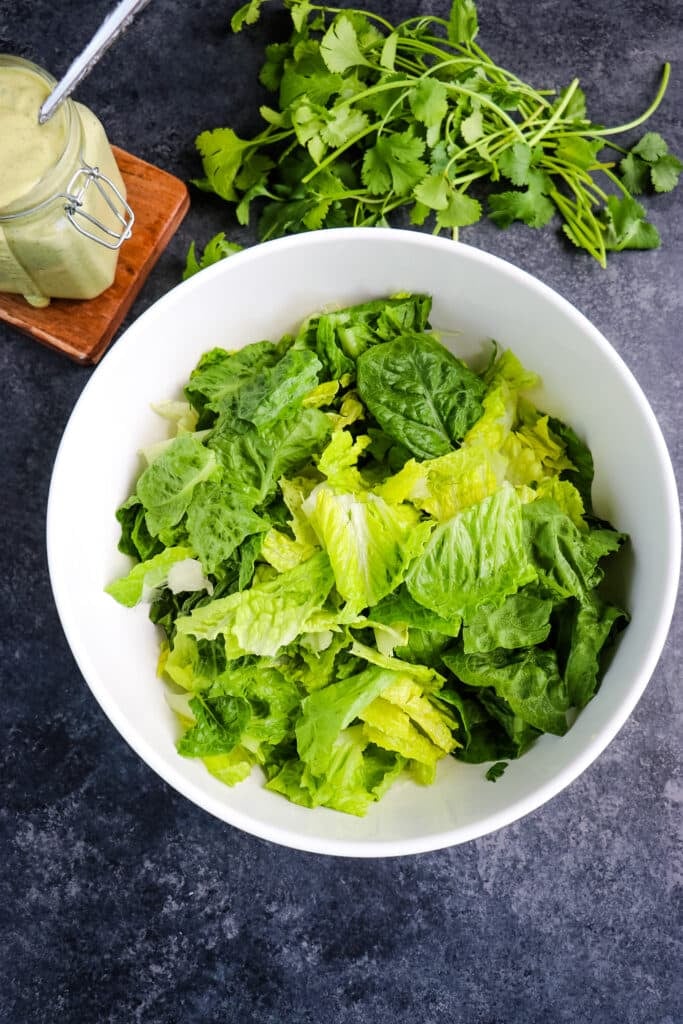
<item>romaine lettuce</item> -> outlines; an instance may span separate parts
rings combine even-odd
[[[402,295],[311,315],[295,334],[246,346],[233,354],[216,348],[202,356],[185,387],[185,401],[159,404],[173,435],[145,451],[148,466],[116,513],[121,529],[120,549],[137,563],[106,590],[127,607],[149,599],[149,615],[165,632],[157,667],[181,730],[178,753],[201,759],[209,772],[229,786],[262,769],[267,788],[305,807],[323,806],[362,816],[403,773],[422,785],[433,782],[439,762],[451,755],[470,764],[520,757],[543,732],[565,733],[570,708],[583,708],[599,687],[606,651],[629,616],[600,593],[606,560],[626,539],[592,514],[593,462],[588,448],[569,426],[534,407],[528,393],[540,382],[510,351],[497,353],[478,375],[427,333],[430,299],[422,295]]]

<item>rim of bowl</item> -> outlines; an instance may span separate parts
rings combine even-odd
[[[465,243],[400,228],[334,228],[308,232],[257,243],[181,282],[154,302],[123,333],[92,374],[72,410],[58,446],[49,487],[46,534],[48,567],[53,595],[64,634],[83,678],[114,728],[142,760],[179,793],[215,817],[258,838],[300,851],[335,856],[374,858],[413,855],[451,847],[490,834],[533,812],[566,788],[596,760],[625,724],[641,697],[657,665],[671,625],[678,589],[681,554],[681,531],[675,475],[666,442],[652,408],[631,370],[598,328],[568,300],[528,272],[502,258]],[[181,301],[188,292],[205,286],[209,279],[231,273],[231,267],[257,260],[266,250],[326,246],[343,237],[362,245],[364,240],[382,240],[449,251],[456,247],[470,260],[500,270],[551,301],[585,332],[589,333],[637,404],[647,424],[666,483],[668,539],[672,569],[665,582],[661,613],[638,672],[617,712],[566,767],[527,795],[474,824],[402,840],[350,840],[303,836],[297,832],[258,821],[209,795],[175,769],[115,706],[100,681],[85,644],[67,611],[66,588],[54,570],[56,548],[60,539],[56,506],[60,469],[69,441],[69,436],[85,398],[102,369],[124,359],[141,325],[158,315],[160,309]]]

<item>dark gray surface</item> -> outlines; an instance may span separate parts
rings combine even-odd
[[[681,952],[680,616],[674,623],[662,659],[635,713],[598,762],[550,804],[498,834],[436,854],[384,861],[336,860],[289,851],[237,832],[194,807],[168,787],[132,753],[104,717],[74,664],[61,630],[48,582],[44,541],[45,511],[52,463],[67,417],[91,372],[0,326],[3,440],[1,486],[3,566],[0,576],[2,703],[0,871],[0,1022],[167,1024],[269,1023],[401,1024],[681,1024],[683,1000],[676,962]],[[199,172],[192,141],[198,130],[226,123],[246,133],[256,126],[258,63],[271,23],[232,38],[226,30],[232,4],[155,0],[77,93],[104,121],[112,141],[186,179]],[[652,123],[683,154],[683,5],[677,0],[480,1],[481,41],[500,61],[540,85],[562,86],[578,73],[596,120],[619,124],[648,106],[664,59],[674,62],[669,93]],[[681,328],[683,321],[683,216],[680,190],[649,205],[664,240],[661,251],[615,256],[607,271],[565,246],[555,233],[479,226],[463,232],[463,239],[515,262],[550,284],[591,318],[624,357],[650,400],[680,472]],[[0,7],[0,51],[27,55],[59,76],[111,6],[103,0],[4,0]],[[191,212],[150,278],[132,312],[132,319],[179,280],[188,243],[225,228],[233,238],[251,242],[219,201],[194,194]],[[380,5],[393,17],[413,14],[420,4],[404,1]],[[446,12],[445,1],[420,7]]]

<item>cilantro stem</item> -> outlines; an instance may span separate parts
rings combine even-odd
[[[488,170],[482,170],[477,172],[472,172],[466,175],[457,176],[450,180],[454,186],[460,186],[470,184],[474,181],[482,178],[488,175]]]
[[[380,15],[375,12],[351,8],[342,8],[323,5],[309,4],[308,11],[318,11],[324,15],[333,14],[357,14],[377,22],[385,27],[390,34],[394,31],[394,27],[390,22]]]
[[[601,200],[606,201],[607,197],[606,193],[600,188],[590,174],[585,170],[576,167],[572,167],[570,172],[566,164],[547,156],[543,157],[543,167],[547,169],[549,173],[565,177],[569,172],[577,180],[580,180],[581,186],[584,190],[591,189]],[[600,170],[604,169],[604,165],[597,164],[595,169]]]
[[[601,137],[624,133],[638,127],[650,118],[660,104],[665,94],[669,81],[671,69],[670,63],[666,62],[663,66],[662,74],[659,87],[656,95],[652,102],[645,112],[630,122],[619,126],[600,129],[596,129],[590,128],[587,132],[583,133],[592,136]]]
[[[619,189],[626,198],[632,198],[628,189],[622,181],[610,170],[604,166],[600,168],[606,175]],[[607,196],[603,193],[605,201],[607,200]]]
[[[464,55],[453,56],[449,54],[439,45],[433,45],[421,39],[413,39],[409,38],[401,38],[399,42],[401,47],[421,53],[441,58],[441,63],[439,67],[443,66],[456,65],[475,67],[480,66],[480,61],[468,55]],[[435,66],[430,66],[429,71],[433,70]],[[437,39],[435,42],[440,43]]]
[[[544,107],[550,108],[551,104],[543,97],[547,95],[555,95],[555,90],[550,89],[546,90],[537,90],[525,83],[514,74],[496,64],[486,52],[473,40],[470,44],[470,51],[479,56],[480,60],[496,70],[507,80],[523,91],[528,92],[540,101]]]
[[[463,86],[456,86],[445,83],[447,89],[453,90],[474,100],[492,110],[497,114],[499,118],[505,122],[521,142],[525,141],[524,137],[517,123],[496,103],[484,94],[468,89]]]
[[[577,216],[570,201],[554,188],[549,194],[566,222],[582,244],[596,259],[604,269],[606,265],[606,252],[603,235],[599,223],[591,212],[589,214],[594,232],[590,232],[586,223]]]
[[[378,126],[374,123],[366,127],[354,135],[341,146],[332,151],[311,171],[303,177],[302,184],[308,184],[321,171],[327,167],[346,151],[356,145],[360,140],[376,131]],[[524,142],[524,136],[516,122],[492,100],[485,96],[462,86],[456,86],[449,83],[443,83],[447,90],[468,96],[492,110],[507,124],[520,141]],[[413,86],[411,81],[400,80],[392,82],[383,83],[368,88],[361,93],[343,100],[337,106],[342,107],[352,105],[360,99],[365,99],[380,92],[389,91],[400,88],[405,89]]]
[[[549,132],[562,117],[579,85],[579,78],[574,78],[565,93],[561,101],[555,109],[553,113],[543,127],[526,143],[532,148],[539,143],[542,138]]]
[[[487,149],[488,155],[492,162],[494,154],[498,154],[507,148],[510,143],[510,137],[509,132],[505,129],[499,129],[498,131],[488,134],[487,139],[488,144]],[[480,152],[481,140],[476,141],[458,149],[447,165],[446,172],[448,172],[453,163],[460,160],[464,155],[472,151]],[[523,132],[534,124],[538,119],[538,112],[533,112],[524,121],[520,122],[518,126],[520,131]]]

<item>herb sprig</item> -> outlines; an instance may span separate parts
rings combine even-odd
[[[675,187],[683,165],[660,135],[650,131],[629,151],[611,139],[638,127],[654,113],[666,91],[671,68],[665,63],[658,92],[645,112],[627,124],[609,128],[590,122],[578,78],[560,92],[535,88],[498,64],[477,44],[478,22],[475,0],[454,0],[448,20],[431,14],[412,17],[395,26],[374,12],[317,5],[306,0],[285,0],[293,25],[289,40],[268,45],[259,80],[277,96],[277,106],[260,107],[264,128],[251,139],[242,139],[228,126],[201,133],[197,139],[205,176],[194,184],[234,204],[238,223],[249,225],[254,202],[259,206],[258,234],[261,240],[312,228],[387,225],[393,212],[405,207],[413,224],[457,236],[459,229],[477,223],[485,212],[502,229],[517,221],[539,229],[559,214],[565,236],[605,267],[609,251],[657,248],[660,235],[635,197],[646,191],[665,192]],[[186,275],[232,252],[223,235],[211,241],[199,261],[193,249]],[[231,25],[235,33],[258,20],[263,0],[250,0],[234,14]]]

